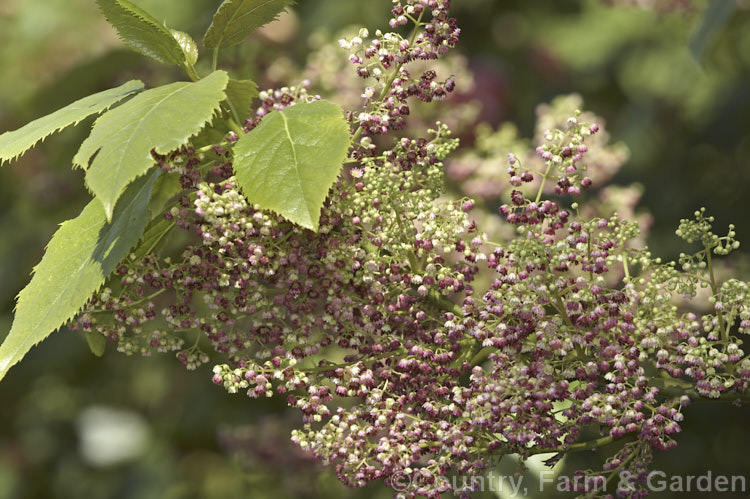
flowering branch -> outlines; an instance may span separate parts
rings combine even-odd
[[[445,194],[443,161],[458,145],[445,124],[438,123],[426,138],[403,135],[413,99],[430,102],[442,99],[456,87],[452,77],[441,81],[433,68],[415,72],[412,62],[441,58],[457,43],[460,32],[445,0],[406,0],[393,4],[391,28],[414,24],[408,40],[397,33],[367,32],[340,42],[360,78],[376,83],[364,89],[362,108],[347,110],[350,125],[357,123],[345,168],[329,192],[315,233],[247,201],[232,169],[238,132],[209,147],[187,147],[157,159],[164,174],[178,178],[183,191],[163,217],[193,238],[176,258],[150,253],[128,261],[73,322],[73,327],[111,339],[126,354],[173,350],[189,369],[213,359],[213,381],[233,393],[242,391],[252,398],[280,395],[302,414],[303,425],[291,433],[294,443],[333,467],[344,484],[355,486],[408,474],[413,478],[404,495],[436,497],[450,489],[448,474],[479,475],[501,455],[579,452],[624,443],[603,465],[610,478],[625,470],[637,476],[649,463],[652,451],[674,448],[683,417],[682,408],[694,399],[747,400],[750,362],[733,332],[750,333],[750,285],[736,279],[717,281],[710,254],[725,255],[738,247],[732,227],[726,237],[716,237],[702,211],[679,225],[678,236],[703,243],[703,252],[681,256],[679,264],[666,264],[632,243],[639,234],[638,224],[618,216],[587,216],[577,203],[564,204],[593,186],[586,159],[601,137],[599,127],[577,112],[546,132],[533,160],[545,167],[528,168],[512,153],[508,158],[508,200],[497,212],[516,237],[492,242],[480,229],[472,199],[450,200]],[[249,134],[275,113],[314,99],[304,85],[260,93],[260,107],[240,132]],[[679,312],[672,300],[676,293],[691,297],[704,282],[710,283],[714,311],[703,316]],[[183,331],[197,331],[212,350],[210,358],[196,343],[185,349]],[[599,439],[579,441],[586,427],[605,432]],[[539,187],[530,197],[523,192],[544,169]]]

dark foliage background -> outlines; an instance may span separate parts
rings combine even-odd
[[[702,205],[715,215],[719,226],[736,223],[738,236],[750,247],[750,219],[747,215],[750,160],[750,1],[738,0],[732,14],[722,19],[711,5],[735,0],[697,1],[691,10],[667,13],[608,7],[595,0],[456,0],[454,10],[465,33],[459,47],[475,76],[475,97],[482,102],[482,119],[494,124],[513,121],[527,137],[533,134],[536,105],[563,93],[581,92],[587,108],[606,118],[612,139],[626,143],[632,156],[613,183],[641,182],[645,192],[640,206],[655,217],[648,240],[655,253],[673,259],[683,249],[674,233],[678,221]],[[62,330],[38,347],[0,383],[0,498],[141,498],[390,497],[393,492],[378,484],[352,491],[340,486],[330,471],[323,472],[288,442],[288,426],[296,421],[280,400],[258,401],[229,395],[210,383],[209,369],[187,372],[170,356],[130,359],[109,350],[102,359],[91,356],[81,336]],[[10,130],[85,95],[136,77],[155,85],[182,76],[125,51],[91,0],[2,0],[0,12],[0,131]],[[0,336],[10,329],[14,296],[23,286],[58,223],[77,214],[88,198],[80,171],[70,172],[70,160],[88,127],[84,125],[49,139],[12,166],[0,169]],[[390,0],[301,0],[293,13],[222,59],[242,75],[257,78],[266,87],[288,83],[284,77],[301,77],[308,49],[353,24],[366,24],[371,30],[385,24]],[[748,408],[705,403],[689,408],[678,450],[657,457],[655,467],[670,474],[742,474],[750,481]],[[138,4],[171,26],[200,37],[218,2],[207,0],[137,0]],[[725,271],[748,276],[748,253],[745,249]],[[593,464],[592,455],[579,455],[566,460],[564,470]],[[674,497],[699,497],[688,493]]]

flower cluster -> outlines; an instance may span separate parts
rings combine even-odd
[[[485,200],[508,199],[512,189],[522,186],[519,179],[523,172],[527,172],[526,178],[531,179],[530,183],[524,183],[521,189],[526,194],[536,192],[549,165],[548,160],[559,159],[559,170],[569,169],[579,175],[585,174],[593,183],[600,187],[613,177],[628,159],[628,150],[622,144],[610,144],[607,131],[598,131],[599,125],[603,123],[602,119],[590,112],[576,113],[584,103],[579,94],[556,97],[551,103],[537,106],[537,121],[533,143],[547,143],[534,151],[530,142],[521,138],[515,126],[509,123],[504,124],[495,132],[485,124],[477,126],[475,147],[449,162],[446,173],[450,179],[458,183],[462,191],[471,196]],[[580,130],[588,134],[584,152],[579,151],[572,137],[565,137],[566,133],[572,132],[576,122],[597,124],[595,135],[590,134],[591,130]],[[515,174],[510,183],[497,173],[506,169],[509,161]],[[552,183],[545,187],[544,193],[551,194],[556,185]],[[586,154],[585,164],[580,163],[579,155]],[[560,140],[565,141],[564,147],[558,147]]]
[[[191,146],[157,158],[165,175],[178,183],[173,204],[147,233],[144,241],[72,324],[90,334],[103,334],[127,354],[172,350],[189,369],[213,359],[213,382],[232,393],[242,392],[251,398],[281,396],[302,415],[302,426],[292,432],[292,440],[307,453],[334,467],[342,483],[357,487],[374,480],[410,479],[405,497],[436,497],[451,489],[450,474],[479,475],[504,455],[573,452],[620,444],[600,472],[579,472],[604,476],[610,490],[622,471],[641,481],[654,451],[674,448],[685,405],[702,397],[739,399],[747,396],[750,363],[736,334],[750,331],[750,285],[739,280],[716,281],[711,258],[737,247],[733,228],[726,237],[715,236],[703,211],[681,224],[678,235],[704,245],[702,252],[679,259],[682,267],[662,261],[634,242],[639,236],[639,224],[617,215],[582,217],[577,203],[564,203],[591,185],[584,164],[600,128],[575,111],[559,128],[550,127],[535,153],[542,168],[531,168],[515,154],[508,157],[507,181],[509,200],[498,209],[502,221],[515,235],[504,243],[490,242],[473,217],[474,200],[444,197],[443,161],[458,145],[442,122],[424,137],[373,138],[399,128],[409,113],[409,98],[432,100],[453,89],[451,80],[439,82],[430,70],[413,79],[404,66],[411,60],[436,58],[457,42],[458,30],[448,15],[449,0],[412,0],[395,5],[391,26],[415,25],[411,38],[379,33],[367,44],[367,33],[343,42],[362,77],[374,78],[377,87],[367,88],[361,114],[350,111],[354,139],[346,166],[323,207],[318,232],[309,231],[251,204],[239,190],[232,173],[232,133],[218,144],[197,149]],[[261,93],[261,108],[243,126],[250,131],[270,113],[309,99],[305,85]],[[674,296],[692,296],[702,287],[711,289],[714,311],[701,317],[677,309]],[[176,226],[183,246],[157,251],[156,242]],[[585,496],[596,493],[583,486],[575,490]],[[632,490],[628,497],[642,497],[644,490]]]
[[[259,97],[261,105],[256,111],[255,116],[246,120],[243,124],[243,131],[247,133],[255,128],[268,113],[274,110],[283,109],[299,102],[311,102],[321,99],[318,95],[311,96],[307,94],[311,84],[310,80],[305,80],[299,86],[283,87],[280,89],[271,89],[259,92]]]
[[[378,135],[403,128],[410,113],[408,98],[415,97],[426,102],[443,99],[456,88],[454,76],[439,82],[436,72],[428,69],[418,77],[412,76],[406,65],[412,61],[437,59],[457,44],[460,31],[456,25],[456,20],[448,16],[450,0],[408,0],[396,3],[392,11],[393,17],[390,22],[392,29],[412,23],[414,28],[410,37],[406,38],[395,32],[376,31],[373,39],[369,40],[369,32],[363,28],[356,37],[340,40],[340,47],[351,51],[349,60],[357,66],[357,74],[361,77],[374,79],[375,85],[366,87],[362,95],[366,108],[355,117],[363,135]],[[432,18],[427,22],[423,22],[428,16]]]
[[[398,132],[405,136],[417,136],[439,119],[448,125],[456,135],[462,136],[473,126],[486,102],[480,101],[474,81],[474,75],[469,66],[468,58],[464,55],[452,53],[450,57],[426,60],[420,59],[414,60],[405,65],[410,74],[421,75],[429,71],[436,75],[434,79],[445,82],[451,76],[462,84],[447,94],[440,107],[450,107],[450,113],[441,112],[440,108],[430,103],[417,99],[408,99],[409,116],[405,119],[406,127]],[[317,92],[340,105],[344,109],[354,109],[378,99],[383,90],[372,77],[367,79],[368,86],[363,93],[362,80],[351,68],[351,63],[341,55],[341,38],[345,41],[352,39],[351,31],[347,30],[333,37],[324,29],[320,29],[311,37],[314,50],[309,54],[304,67],[289,78],[308,78],[313,82]],[[370,35],[366,30],[361,34]]]

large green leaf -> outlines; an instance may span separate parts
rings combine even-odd
[[[185,144],[190,137],[198,133],[212,117],[224,99],[228,76],[224,71],[216,71],[198,82],[178,82],[145,91],[130,101],[102,116],[96,121],[91,134],[83,143],[73,160],[74,164],[87,168],[86,184],[102,203],[109,218],[119,196],[128,184],[153,166],[152,148],[158,153],[165,154]],[[95,155],[89,167],[89,159]]]
[[[114,26],[125,43],[135,51],[166,64],[174,64],[180,66],[185,66],[186,56],[183,49],[168,28],[167,28],[145,11],[127,0],[96,0],[99,6],[110,23]]]
[[[253,99],[259,95],[257,84],[251,80],[238,80],[230,79],[226,91],[228,101],[233,113],[237,116],[241,123],[250,116],[250,107]]]
[[[92,200],[77,218],[64,222],[50,241],[44,256],[35,269],[31,281],[18,296],[15,316],[10,332],[0,347],[0,378],[34,346],[77,314],[92,295],[115,269],[139,240],[149,219],[148,206],[153,184],[161,172],[157,170],[153,175],[143,177],[129,187],[116,206],[112,223],[108,223],[102,206],[97,200]]]
[[[278,15],[288,6],[294,4],[294,0],[225,0],[218,9],[204,37],[204,45],[209,48],[222,48],[240,43],[251,33],[258,28],[276,19]]]
[[[17,130],[0,134],[0,165],[5,161],[11,161],[22,154],[44,138],[71,125],[76,125],[82,120],[91,115],[100,113],[126,97],[143,89],[143,83],[137,80],[133,80],[115,88],[96,93],[76,101],[71,104],[48,115],[33,121]]]
[[[304,227],[317,231],[322,205],[341,168],[350,143],[350,134],[341,108],[325,100],[311,103],[300,103],[286,109],[274,111],[266,116],[259,126],[241,138],[234,147],[234,166],[237,182],[250,202],[258,204],[264,209],[271,210]]]

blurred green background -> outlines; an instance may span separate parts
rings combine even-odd
[[[533,135],[536,106],[560,94],[579,92],[590,110],[605,118],[613,140],[626,143],[632,159],[615,177],[614,184],[641,183],[645,190],[640,206],[654,217],[648,240],[655,253],[673,259],[684,249],[674,233],[678,221],[702,205],[716,216],[719,228],[736,223],[738,236],[750,247],[750,2],[742,0],[695,1],[691,9],[659,13],[630,7],[607,7],[595,0],[456,0],[454,10],[464,34],[458,49],[474,79],[468,97],[481,102],[480,119],[493,125],[514,122],[525,136]],[[210,382],[210,368],[188,373],[170,356],[130,359],[109,350],[102,359],[91,356],[82,337],[62,330],[38,347],[0,383],[0,498],[141,498],[390,497],[393,492],[378,483],[357,491],[342,488],[331,471],[323,471],[288,442],[288,427],[297,421],[281,400],[259,401],[228,395]],[[126,50],[90,0],[0,0],[0,131],[12,129],[83,96],[137,77],[154,86],[183,76]],[[70,160],[91,122],[50,138],[12,166],[0,168],[0,337],[10,328],[14,296],[25,284],[59,222],[76,215],[88,200],[81,172],[70,170]],[[325,84],[344,63],[333,62],[330,70],[321,63],[330,59],[323,46],[345,28],[363,24],[372,30],[385,25],[391,0],[300,0],[292,14],[222,56],[222,66],[260,81],[263,88],[292,84],[307,76],[325,97]],[[669,474],[742,474],[750,481],[748,409],[708,403],[689,408],[677,451],[657,455],[654,467]],[[171,27],[190,32],[198,41],[219,2],[207,0],[139,0],[135,2]],[[726,271],[748,276],[747,252],[737,255]],[[595,466],[590,454],[567,459],[565,467]],[[434,107],[436,119],[451,108]],[[673,497],[709,497],[684,492]],[[471,129],[461,135],[470,147]],[[306,60],[312,47],[318,57]],[[347,54],[333,51],[343,62]],[[748,497],[747,493],[721,497]]]

